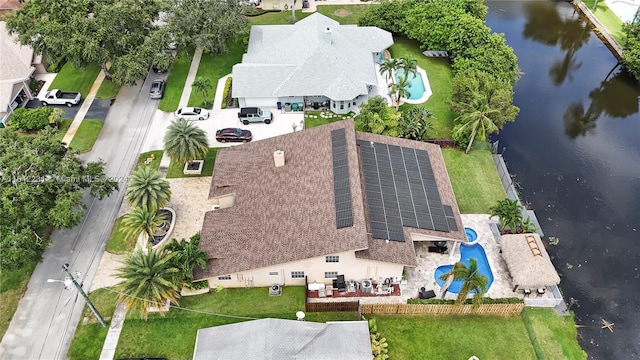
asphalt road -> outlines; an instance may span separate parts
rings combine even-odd
[[[65,276],[61,265],[68,263],[72,271],[80,271],[78,282],[84,282],[83,289],[89,289],[102,255],[123,197],[127,177],[136,162],[158,104],[158,100],[150,100],[148,96],[151,80],[156,78],[150,75],[141,86],[122,88],[109,112],[105,124],[91,152],[83,156],[84,160],[93,161],[101,159],[106,162],[105,173],[120,182],[120,191],[101,201],[92,198],[86,193],[83,200],[87,206],[85,216],[80,224],[72,229],[56,230],[52,235],[53,245],[45,252],[43,262],[37,266],[28,284],[28,288],[0,345],[0,359],[6,360],[43,359],[65,359],[85,302],[75,289],[66,291],[62,283],[48,283],[47,279],[63,280]]]

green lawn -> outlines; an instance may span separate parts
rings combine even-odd
[[[310,128],[330,123],[337,121],[343,120],[343,117],[349,118],[353,118],[355,114],[351,112],[347,114],[343,115],[338,115],[328,111],[314,110],[310,110],[305,112],[305,118],[304,120],[305,124],[305,128]],[[328,117],[320,117],[320,113],[329,114]]]
[[[201,175],[184,175],[183,171],[185,163],[183,162],[176,162],[172,160],[170,164],[169,168],[167,172],[167,178],[197,177],[212,176],[215,159],[218,148],[210,148],[207,154],[204,159],[205,161]]]
[[[597,0],[583,0],[583,2],[590,10],[607,29],[612,36],[616,39],[621,46],[624,46],[626,41],[626,34],[623,32],[622,27],[623,23],[617,15],[612,11],[608,8],[604,1],[599,0],[597,6],[595,10],[593,8],[594,2]]]
[[[318,12],[337,21],[342,25],[351,25],[349,24],[357,25],[358,20],[366,11],[369,6],[368,4],[364,5],[321,5],[317,6],[317,12]]]
[[[66,118],[62,118],[58,127],[58,131],[56,135],[56,139],[61,142],[65,135],[73,120],[71,119]]]
[[[495,164],[493,162],[491,153],[487,150],[473,150],[465,155],[463,150],[453,149],[442,149],[443,156],[461,214],[462,213],[472,214],[477,213],[489,213],[488,208],[494,205],[499,200],[506,198],[506,193],[500,182]]]
[[[530,324],[538,344],[545,359],[586,359],[587,355],[577,342],[577,330],[575,325],[573,316],[562,317],[557,315],[552,309],[530,308],[525,308],[523,315],[523,319]]]
[[[273,25],[290,24],[294,23],[292,19],[292,15],[291,11],[284,11],[282,12],[274,12],[266,13],[260,16],[248,17],[249,25]],[[302,13],[299,9],[296,13],[296,21],[298,21],[312,14],[313,13]]]
[[[109,327],[111,318],[114,313],[117,293],[104,289],[98,289],[88,295],[97,310],[105,320],[107,322],[107,326],[103,328],[86,305],[83,311],[82,319],[86,318],[88,320],[86,324],[81,320],[78,326],[66,357],[73,360],[99,359]]]
[[[187,57],[185,51],[178,51],[171,68],[166,83],[165,94],[159,103],[158,109],[162,111],[171,112],[177,110],[180,100],[186,81],[191,63]],[[189,50],[192,55],[194,50]]]
[[[73,149],[81,153],[89,152],[92,148],[105,122],[99,120],[89,119],[84,119],[77,130],[69,146]]]
[[[123,217],[121,217],[116,220],[112,232],[106,246],[105,250],[113,254],[117,254],[121,255],[131,253],[134,249],[136,244],[137,238],[131,236],[127,237],[121,230]]]
[[[107,79],[104,79],[96,95],[96,99],[111,99],[116,97],[120,89],[120,86],[116,84],[112,81]]]
[[[84,68],[76,68],[72,63],[67,62],[58,73],[48,89],[59,89],[63,91],[75,91],[80,92],[83,98],[86,98],[98,74],[101,70],[98,65],[91,65]]]
[[[155,168],[153,169],[158,169],[160,165],[161,159],[163,154],[163,150],[153,150],[155,151],[151,151],[140,154],[139,158],[134,168],[134,171],[137,167],[142,166],[147,166]],[[155,159],[146,164],[145,163],[149,157],[155,157]]]
[[[394,45],[390,48],[390,52],[393,58],[409,57],[417,60],[417,65],[426,71],[431,89],[433,94],[424,104],[417,105],[405,104],[399,108],[404,111],[416,106],[424,106],[434,114],[435,118],[430,120],[434,129],[428,132],[428,137],[434,139],[446,138],[447,139],[451,138],[451,132],[453,128],[453,120],[455,116],[448,105],[451,99],[452,93],[451,83],[453,76],[448,58],[428,58],[423,55],[418,43],[412,40],[399,36],[394,36]]]
[[[18,304],[23,294],[26,289],[31,275],[36,265],[37,264],[30,264],[21,268],[9,270],[5,269],[0,269],[0,297],[3,301],[0,301],[0,339],[3,337],[7,330],[11,320],[18,306]]]

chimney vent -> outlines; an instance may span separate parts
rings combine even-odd
[[[276,150],[273,155],[274,157],[275,167],[281,167],[285,165],[285,158],[284,151],[280,150]]]
[[[324,33],[325,41],[330,44],[332,43],[332,31],[330,27],[326,27]]]

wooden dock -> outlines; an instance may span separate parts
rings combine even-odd
[[[609,32],[607,29],[594,15],[582,1],[578,0],[574,0],[572,3],[578,12],[587,20],[594,32],[603,42],[616,58],[621,63],[623,59],[622,54],[623,48],[617,41]]]

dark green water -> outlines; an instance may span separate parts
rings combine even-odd
[[[575,300],[571,308],[576,313],[580,343],[592,359],[639,359],[640,354],[640,116],[638,109],[640,90],[638,83],[617,69],[610,73],[617,62],[610,52],[579,18],[571,4],[560,2],[534,1],[489,1],[487,23],[494,31],[505,33],[508,42],[515,50],[523,75],[515,90],[515,103],[522,109],[515,123],[507,124],[498,137],[499,147],[517,184],[521,185],[521,199],[532,204],[546,235],[559,238],[559,245],[549,245],[548,250],[561,277],[561,287],[566,301]],[[602,319],[615,323],[613,333],[601,328]]]

